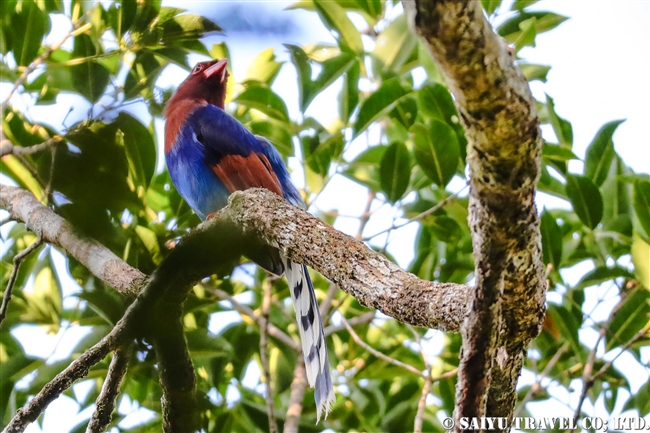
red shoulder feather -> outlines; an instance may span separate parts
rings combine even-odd
[[[221,158],[218,164],[211,167],[213,171],[230,192],[238,190],[244,190],[249,188],[262,187],[282,196],[282,187],[276,175],[272,170],[269,162],[265,155],[253,152],[247,156],[237,155],[226,155]]]

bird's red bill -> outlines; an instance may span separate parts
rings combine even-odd
[[[216,63],[203,71],[203,73],[206,79],[216,74],[221,74],[221,83],[225,82],[227,70],[227,59],[223,58]]]

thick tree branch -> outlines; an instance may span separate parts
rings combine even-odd
[[[197,227],[193,232],[198,236],[192,242],[198,247],[188,262],[187,271],[199,279],[214,271],[215,266],[236,260],[241,250],[220,251],[221,262],[215,261],[215,252],[210,243],[215,241],[224,242],[223,237],[243,237],[249,240],[258,239],[284,250],[290,258],[313,268],[369,308],[376,309],[405,323],[413,325],[459,332],[469,299],[470,287],[461,284],[424,281],[404,271],[385,257],[349,236],[344,234],[267,190],[253,189],[231,194],[229,205],[215,217]],[[36,200],[31,193],[16,187],[2,186],[0,193],[0,207],[9,211],[12,217],[25,223],[29,229],[43,236],[44,241],[60,247],[89,268],[93,274],[121,293],[131,296],[137,293],[146,276],[125,263],[102,245],[77,233],[69,223]],[[198,240],[203,232],[207,233],[206,240]]]
[[[163,432],[168,433],[192,433],[199,430],[199,416],[196,402],[195,389],[196,383],[194,369],[185,337],[182,321],[182,304],[187,294],[187,290],[180,290],[181,297],[175,296],[178,291],[171,289],[157,304],[153,313],[153,322],[151,327],[153,344],[156,354],[158,368],[159,380],[163,393],[161,400],[163,420],[162,424]]]
[[[299,208],[290,205],[282,198],[266,190],[252,189],[246,191],[232,193],[228,206],[221,213],[247,235],[261,239],[266,243],[280,248],[294,261],[308,265],[339,286],[339,288],[353,296],[364,306],[378,310],[402,322],[412,325],[457,332],[465,315],[469,299],[470,287],[454,283],[438,283],[421,280],[414,275],[404,271],[384,256],[372,250],[362,243],[340,232]]]
[[[12,218],[26,224],[27,228],[42,237],[43,241],[61,248],[85,266],[96,276],[119,292],[130,297],[136,296],[146,276],[141,272],[127,264],[101,244],[78,233],[71,224],[38,201],[31,193],[20,188],[3,185],[0,188],[0,207],[8,211]]]
[[[8,210],[12,217],[23,222],[46,241],[60,247],[88,266],[95,275],[124,294],[131,295],[143,287],[142,292],[110,333],[61,373],[23,408],[19,410],[7,428],[7,432],[19,432],[36,419],[49,404],[111,351],[138,335],[132,323],[142,324],[142,318],[148,316],[157,301],[164,296],[178,306],[196,282],[226,267],[239,257],[249,243],[263,241],[283,249],[289,258],[311,266],[369,307],[376,308],[406,323],[449,330],[458,330],[466,309],[469,287],[457,284],[423,281],[399,268],[387,259],[349,236],[343,234],[267,190],[260,189],[234,193],[227,207],[186,235],[148,280],[142,273],[126,264],[98,243],[79,235],[69,223],[41,204],[28,192],[15,187],[3,186],[0,192],[0,207]],[[228,245],[232,247],[217,249],[213,245]]]
[[[463,343],[457,394],[456,416],[490,416],[511,417],[516,399],[516,381],[522,367],[528,343],[539,333],[544,314],[545,289],[537,213],[534,203],[535,187],[539,174],[542,140],[534,101],[525,78],[516,66],[504,40],[494,33],[484,15],[480,2],[465,0],[416,1],[406,2],[405,7],[414,18],[416,30],[429,47],[454,96],[469,143],[467,159],[471,170],[470,222],[473,238],[477,286],[470,302],[472,311],[463,327]]]

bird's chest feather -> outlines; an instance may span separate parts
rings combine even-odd
[[[179,133],[175,143],[166,155],[166,160],[170,176],[180,194],[197,214],[203,219],[208,215],[226,206],[229,192],[212,170],[206,163],[205,147],[197,140],[192,128],[183,127]]]

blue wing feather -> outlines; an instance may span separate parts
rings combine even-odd
[[[278,151],[265,138],[253,135],[238,121],[220,108],[213,105],[206,105],[196,109],[188,116],[177,136],[174,144],[166,156],[170,175],[179,192],[200,217],[203,218],[227,205],[229,191],[212,170],[224,157],[231,155],[248,156],[253,152],[263,154],[269,160],[272,169],[281,185],[283,196],[294,205],[303,205],[302,200],[295,186],[291,183],[290,176]]]

